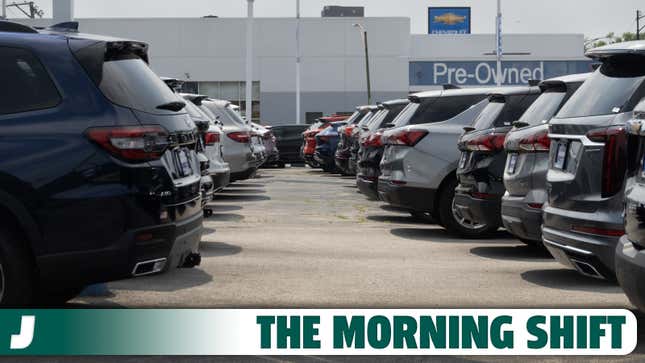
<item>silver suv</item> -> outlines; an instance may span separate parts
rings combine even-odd
[[[470,125],[488,103],[487,96],[498,88],[479,88],[474,89],[429,91],[409,96],[410,103],[393,122],[395,127],[384,132],[382,138],[386,145],[380,166],[381,174],[378,180],[378,191],[380,199],[396,207],[409,211],[413,216],[423,218],[430,216],[439,221],[453,218],[451,213],[447,215],[439,214],[441,204],[452,203],[456,181],[455,174],[459,157],[457,146],[457,140],[463,132],[463,128]]]
[[[550,162],[547,178],[548,201],[544,208],[543,243],[558,261],[565,265],[575,268],[583,274],[599,278],[614,279],[614,252],[619,238],[624,234],[623,218],[626,145],[625,123],[632,117],[634,107],[645,95],[645,41],[615,44],[591,50],[586,55],[601,62],[601,66],[579,89],[550,123]]]
[[[222,138],[223,146],[223,156],[225,161],[228,162],[231,170],[230,181],[244,180],[254,176],[259,166],[263,161],[253,148],[253,134],[251,128],[232,107],[231,103],[227,101],[210,99],[202,101],[200,108],[223,124],[223,134]]]

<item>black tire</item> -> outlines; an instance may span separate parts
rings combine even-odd
[[[5,307],[28,307],[32,305],[34,299],[35,277],[33,259],[19,234],[2,227],[0,227],[0,306]]]
[[[425,212],[421,212],[411,211],[410,214],[416,222],[417,221],[423,223],[436,224],[437,222],[436,218],[430,213]]]
[[[491,226],[484,224],[469,226],[468,222],[458,218],[453,208],[454,206],[455,188],[458,186],[458,182],[456,178],[452,177],[447,181],[439,192],[439,216],[443,227],[451,233],[459,236],[463,238],[475,239],[476,238],[482,238],[498,230],[500,226]]]
[[[280,161],[276,164],[277,168],[283,169],[287,166],[286,165],[284,162]]]

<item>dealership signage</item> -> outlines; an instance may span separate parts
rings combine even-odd
[[[621,309],[591,310],[511,310],[456,309],[434,310],[412,309],[358,309],[304,310],[274,309],[270,310],[138,309],[72,309],[68,310],[0,310],[0,355],[52,356],[71,355],[379,355],[627,355],[635,349],[637,341],[637,320],[630,311]]]
[[[471,9],[468,7],[430,7],[428,10],[429,34],[471,34]]]
[[[410,86],[438,86],[446,84],[452,84],[462,86],[480,86],[495,85],[498,77],[500,77],[503,85],[521,85],[528,84],[529,80],[541,80],[569,74],[591,72],[591,61],[503,61],[501,74],[497,74],[495,61],[470,61],[460,62],[410,62]]]

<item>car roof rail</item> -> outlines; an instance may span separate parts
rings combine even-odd
[[[444,90],[449,90],[460,89],[462,88],[456,85],[450,84],[444,84],[443,87]]]
[[[4,20],[0,20],[0,32],[26,33],[32,33],[30,34],[38,33],[38,31],[32,27],[28,26],[22,24]]]

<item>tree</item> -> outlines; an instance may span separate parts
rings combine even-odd
[[[636,34],[631,32],[626,32],[621,35],[623,36],[616,36],[614,32],[610,32],[606,36],[592,39],[587,39],[585,42],[585,49],[590,49],[599,47],[604,46],[610,44],[619,43],[623,42],[636,40]]]

